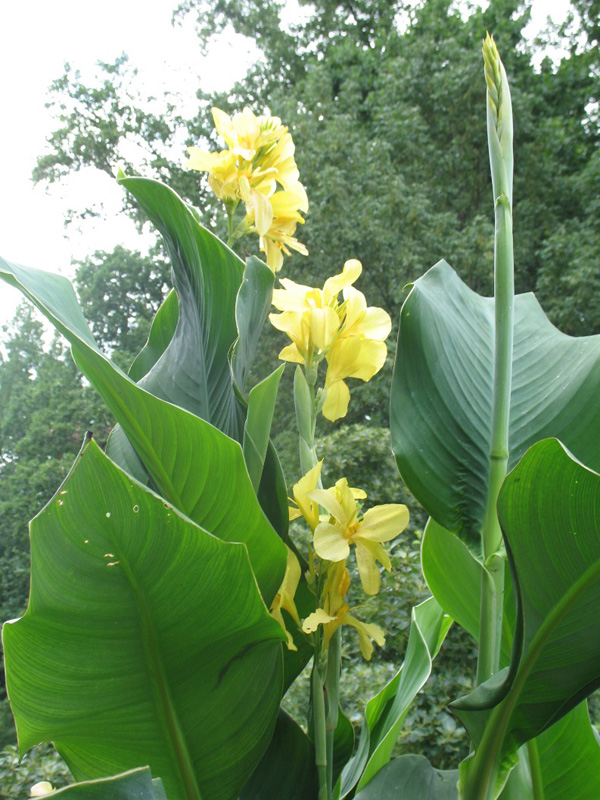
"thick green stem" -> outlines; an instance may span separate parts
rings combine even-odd
[[[477,683],[485,681],[497,671],[499,662],[503,601],[504,571],[495,555],[501,547],[502,538],[496,508],[499,491],[506,474],[509,454],[509,421],[512,375],[513,341],[514,267],[512,225],[512,113],[508,83],[493,40],[487,40],[484,49],[488,90],[487,101],[487,127],[495,209],[495,261],[494,280],[495,316],[493,389],[489,484],[481,536],[483,561],[488,569],[493,562],[492,581],[487,574],[482,575]]]
[[[327,772],[326,714],[325,709],[324,687],[319,664],[319,655],[315,651],[315,661],[312,673],[312,699],[313,727],[315,751],[315,761],[317,769],[319,785],[318,800],[329,800],[330,794],[328,789]]]
[[[339,687],[341,660],[341,630],[338,628],[330,639],[328,650],[327,669],[325,686],[327,702],[326,732],[327,744],[327,778],[328,790],[331,795],[333,787],[333,760],[335,731],[337,727],[339,714]]]

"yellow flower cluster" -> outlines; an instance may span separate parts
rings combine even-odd
[[[381,308],[367,306],[365,296],[352,286],[362,272],[362,264],[353,258],[345,263],[343,272],[326,280],[322,290],[298,284],[288,279],[281,279],[282,288],[273,291],[273,306],[283,313],[270,315],[270,320],[274,327],[286,333],[292,342],[279,353],[279,359],[311,367],[326,359],[327,369],[322,413],[327,419],[334,421],[346,415],[351,394],[344,380],[353,377],[367,382],[383,367],[387,352],[385,341],[391,330],[391,317]],[[343,301],[338,300],[341,291],[343,295]]]
[[[345,598],[350,585],[350,576],[346,567],[351,545],[355,545],[357,565],[363,589],[369,595],[377,594],[380,588],[381,580],[377,561],[389,571],[391,567],[389,556],[382,544],[398,536],[410,521],[407,507],[399,504],[386,504],[369,509],[362,516],[360,501],[366,499],[365,491],[349,487],[345,477],[327,490],[318,488],[322,462],[318,462],[292,489],[296,508],[290,508],[290,520],[303,516],[313,531],[314,550],[328,571],[320,599],[320,606],[303,621],[300,629],[306,634],[314,633],[322,624],[325,648],[333,634],[343,624],[357,629],[362,656],[369,661],[373,651],[372,640],[382,647],[385,641],[384,633],[378,625],[364,623],[351,614]],[[299,617],[293,599],[300,577],[301,570],[296,558],[290,550],[285,579],[272,607],[272,613],[286,629],[279,609],[284,608],[300,626]],[[326,515],[319,515],[319,505],[326,510]],[[290,566],[290,557],[296,564]],[[287,631],[289,647],[291,636]]]
[[[299,174],[294,157],[295,150],[291,135],[278,117],[257,116],[247,107],[232,117],[214,106],[212,112],[216,129],[226,142],[227,149],[217,152],[209,152],[196,147],[188,147],[189,158],[185,167],[209,173],[209,183],[216,196],[224,202],[231,216],[240,201],[244,202],[246,209],[245,227],[247,231],[259,233],[260,249],[265,253],[267,263],[275,273],[282,267],[283,254],[290,255],[290,248],[307,255],[306,247],[294,238],[297,224],[303,224],[304,220],[300,213],[308,211],[308,201],[305,190],[299,179]]]

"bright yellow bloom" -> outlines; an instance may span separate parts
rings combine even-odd
[[[334,421],[346,415],[351,394],[344,380],[350,377],[369,381],[384,365],[387,353],[385,341],[391,330],[391,318],[382,308],[368,307],[364,295],[352,286],[363,270],[359,261],[353,259],[345,263],[343,272],[328,279],[322,290],[284,279],[280,281],[283,288],[274,290],[273,305],[283,313],[270,315],[270,322],[278,329],[286,333],[292,342],[280,352],[279,359],[311,366],[326,358],[328,366],[325,382],[325,394],[321,411],[327,419]],[[339,299],[339,292],[343,292],[343,301]]]
[[[301,568],[297,558],[290,548],[288,547],[286,569],[282,584],[271,605],[270,613],[279,623],[285,632],[287,637],[287,645],[289,650],[297,650],[292,637],[286,628],[284,619],[281,610],[285,610],[300,627],[300,619],[295,605],[294,598],[301,575]]]
[[[366,660],[370,660],[373,652],[372,639],[380,646],[385,645],[385,636],[383,630],[377,625],[373,623],[364,623],[349,613],[350,607],[344,604],[335,615],[328,614],[322,609],[318,609],[310,615],[303,623],[302,630],[306,633],[313,633],[319,625],[324,625],[324,645],[326,646],[334,632],[342,625],[348,625],[354,627],[359,635],[359,644],[362,655]]]
[[[334,562],[344,561],[350,555],[350,544],[356,545],[356,557],[358,569],[364,591],[370,595],[378,594],[381,578],[377,562],[382,564],[388,572],[391,568],[389,556],[381,543],[392,540],[404,530],[409,520],[409,513],[406,506],[398,504],[387,504],[370,508],[361,518],[356,500],[367,498],[365,493],[349,487],[346,478],[341,478],[330,490],[312,489],[307,496],[324,508],[330,516],[329,520],[320,522],[314,530],[314,546],[316,554],[323,559]]]
[[[317,487],[319,482],[320,474],[323,461],[321,460],[298,481],[294,486],[292,491],[297,508],[289,507],[289,517],[290,521],[302,516],[308,523],[313,531],[319,522],[319,508],[317,503],[313,501],[308,497],[308,493]]]
[[[338,301],[339,292],[353,283],[360,275],[362,267],[358,260],[350,260],[345,263],[343,272],[326,280],[323,290],[295,283],[287,278],[279,280],[284,289],[275,289],[273,293],[273,306],[283,313],[270,315],[270,320],[274,327],[286,333],[293,342],[280,352],[279,358],[294,363],[302,363],[308,365],[323,358],[340,332],[340,327],[345,314]]]
[[[349,587],[350,579],[344,561],[331,565],[327,578],[324,590],[324,608],[319,608],[305,619],[302,625],[303,633],[314,633],[319,625],[323,625],[323,643],[326,648],[332,636],[341,625],[353,626],[358,631],[360,649],[363,656],[366,660],[370,660],[373,650],[372,639],[380,646],[385,645],[385,638],[383,630],[377,625],[364,623],[350,614],[350,608],[344,601],[344,597]]]
[[[240,200],[246,205],[246,230],[260,235],[260,248],[265,254],[268,265],[276,272],[281,268],[284,253],[290,256],[290,248],[307,255],[307,249],[293,237],[298,224],[303,224],[304,220],[300,213],[308,211],[308,201],[305,190],[299,180],[299,174],[294,157],[294,144],[290,133],[278,117],[256,116],[248,107],[232,117],[214,106],[212,112],[216,129],[226,142],[228,149],[214,153],[195,147],[188,148],[189,157],[185,167],[209,173],[209,184],[217,196],[228,205],[229,213],[233,214]]]

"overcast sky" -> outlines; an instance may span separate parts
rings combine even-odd
[[[161,94],[161,87],[181,92],[184,104],[193,111],[198,76],[205,88],[223,88],[242,76],[253,55],[253,47],[240,37],[214,49],[209,59],[201,59],[192,26],[172,28],[171,16],[177,0],[105,0],[100,4],[91,0],[31,0],[24,4],[0,0],[0,107],[3,111],[0,126],[0,255],[9,260],[70,275],[71,258],[80,259],[98,249],[112,249],[117,242],[136,249],[144,249],[130,222],[122,217],[85,226],[82,231],[70,230],[67,237],[63,223],[65,209],[88,207],[100,196],[108,209],[118,210],[121,190],[107,176],[85,172],[69,180],[66,186],[34,187],[30,179],[37,157],[44,152],[46,136],[54,129],[46,104],[48,84],[62,75],[65,61],[86,74],[98,60],[110,62],[125,51],[140,73],[140,80],[150,94]],[[568,0],[534,0],[534,28],[539,28],[548,13],[556,22],[565,18]],[[11,318],[21,295],[0,282],[0,325]]]

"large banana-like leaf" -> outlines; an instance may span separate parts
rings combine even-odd
[[[477,547],[488,487],[493,375],[494,300],[476,295],[443,260],[415,282],[402,310],[392,393],[391,424],[393,446],[401,473],[410,489],[436,522]],[[566,336],[551,325],[532,294],[515,297],[514,361],[510,419],[510,467],[514,466],[529,446],[543,438],[556,435],[583,463],[600,470],[600,406],[597,401],[600,391],[600,336],[577,338]]]
[[[427,524],[422,542],[421,557],[422,569],[430,590],[443,610],[478,642],[479,636],[480,595],[482,579],[493,581],[489,572],[456,535],[438,525],[431,517]],[[507,570],[505,582],[504,607],[500,663],[502,667],[509,665],[515,625],[515,613],[511,579]]]
[[[424,800],[457,800],[458,794],[457,786],[458,778],[458,770],[436,770],[423,755],[407,754],[399,757],[385,766],[372,781],[361,791],[355,795],[356,800]]]
[[[30,603],[24,618],[4,625],[7,684],[22,752],[41,741],[53,740],[77,780],[95,778],[147,764],[163,781],[169,800],[234,800],[259,761],[270,740],[279,707],[283,675],[281,651],[282,629],[270,616],[259,594],[245,545],[222,542],[180,515],[179,511],[121,471],[89,441],[59,492],[31,524],[32,576]]]
[[[270,745],[252,777],[241,793],[240,800],[274,800],[281,797],[287,800],[311,800],[318,796],[318,782],[315,761],[314,745],[290,715],[281,708]]]
[[[461,766],[461,781],[465,797],[480,797],[475,788],[491,781],[492,797],[496,797],[516,759],[517,749],[559,720],[600,684],[600,539],[597,534],[600,515],[600,476],[574,459],[557,440],[548,439],[533,446],[506,480],[500,493],[498,508],[518,598],[518,618],[511,666],[453,705],[476,745],[475,755]]]
[[[120,177],[120,183],[132,194],[161,234],[172,265],[173,283],[179,299],[179,314],[173,337],[162,354],[139,383],[151,393],[181,407],[210,422],[236,440],[242,441],[244,415],[236,397],[228,355],[238,335],[235,317],[236,298],[243,279],[244,265],[240,258],[214,235],[202,227],[186,204],[168,187],[154,180]]]
[[[87,781],[69,786],[52,793],[51,798],[68,798],[68,800],[167,800],[161,779],[152,779],[149,768],[145,767],[136,769],[123,774],[92,781]]]
[[[221,539],[245,542],[265,602],[270,603],[280,585],[285,568],[286,554],[285,547],[262,512],[248,475],[240,445],[206,421],[157,397],[132,381],[98,349],[81,311],[70,282],[61,276],[12,264],[0,259],[0,276],[23,292],[70,342],[76,363],[103,398],[122,427],[148,474],[162,496],[194,521]]]

